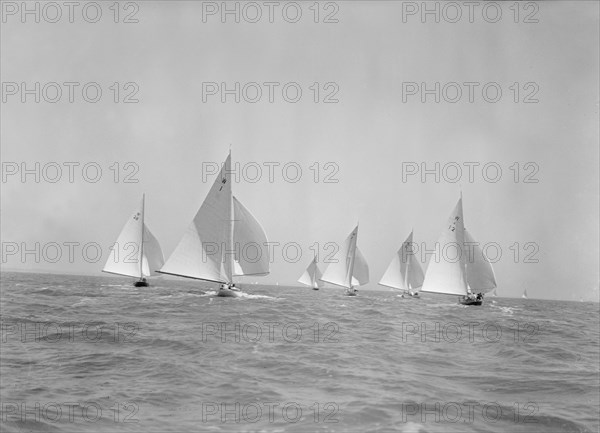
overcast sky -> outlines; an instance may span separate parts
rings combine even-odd
[[[462,18],[455,20],[456,10],[440,7],[440,23],[431,15],[420,16],[421,2],[345,1],[320,5],[317,24],[313,2],[300,3],[302,15],[295,24],[296,5],[276,4],[269,23],[269,8],[259,1],[263,16],[255,23],[256,10],[240,4],[240,23],[230,14],[222,24],[220,3],[141,1],[121,6],[117,24],[109,3],[102,3],[102,17],[94,24],[94,7],[75,9],[70,24],[67,6],[60,2],[62,18],[53,24],[56,11],[40,6],[40,24],[32,14],[21,16],[21,2],[4,2],[1,36],[2,121],[2,240],[33,248],[35,243],[96,242],[104,248],[102,260],[88,264],[76,246],[74,262],[69,264],[67,246],[57,263],[18,254],[3,257],[2,268],[47,270],[99,274],[110,246],[145,191],[147,223],[169,256],[215,180],[203,170],[203,163],[222,163],[231,145],[233,162],[248,167],[233,192],[263,225],[271,242],[300,244],[303,255],[295,264],[276,247],[271,274],[260,282],[293,284],[312,259],[311,244],[341,243],[360,220],[358,244],[370,264],[372,289],[412,228],[415,242],[431,249],[463,189],[465,225],[480,243],[498,243],[503,255],[494,266],[501,296],[519,296],[526,287],[530,297],[564,299],[597,296],[599,251],[598,2],[546,2],[521,4],[517,15],[512,2],[500,4],[501,18],[494,22],[497,9],[475,7],[470,23],[468,6],[461,6]],[[29,169],[55,162],[62,167],[62,178],[53,184],[45,179],[56,176],[52,163],[36,184],[33,175],[10,174],[24,162]],[[253,104],[256,88],[248,85],[236,104],[233,95],[207,94],[213,82],[231,89],[253,82],[261,84],[262,97]],[[433,167],[448,164],[438,184],[433,176],[407,175],[406,168]],[[84,101],[81,89],[89,82],[98,83],[103,95],[97,104]],[[91,162],[102,168],[102,176],[95,184],[84,179],[81,166]],[[293,162],[303,170],[296,183],[285,180],[282,166]],[[74,102],[69,102],[68,85],[61,84],[62,96],[55,104],[56,88],[49,83],[74,82]],[[433,89],[440,82],[439,103],[409,83]],[[40,82],[40,102],[22,92],[22,81],[30,89]],[[297,103],[286,101],[281,91],[287,82],[288,101],[299,87],[303,94]],[[453,181],[455,163],[464,168],[460,182]],[[66,162],[78,163],[71,184]],[[472,183],[465,162],[477,163]],[[262,178],[253,184],[254,167],[262,166]],[[278,163],[271,184],[267,164]],[[88,86],[88,99],[96,96],[94,86]],[[122,103],[127,94],[140,102]],[[127,173],[139,183],[124,183]],[[121,23],[127,15],[138,23]],[[293,166],[284,174],[294,178]],[[496,167],[503,171],[495,183]],[[488,163],[487,180],[481,168]],[[110,88],[117,81],[120,93]],[[339,102],[324,103],[326,96]],[[275,101],[269,102],[269,85]]]

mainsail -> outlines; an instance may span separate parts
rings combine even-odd
[[[380,285],[391,287],[409,292],[422,287],[424,276],[420,264],[414,253],[413,240],[413,232],[411,232],[393,258],[387,269],[379,282]]]
[[[322,274],[319,269],[317,263],[317,257],[315,256],[313,260],[298,280],[298,282],[304,284],[313,288],[319,288],[323,286],[323,284],[320,280]]]
[[[524,299],[528,299],[527,290],[528,289],[524,289],[524,291],[522,295],[523,300]]]
[[[428,266],[421,291],[464,296],[468,295],[467,286],[467,279],[465,273],[465,254],[463,254],[464,234],[464,228],[462,202],[462,198],[459,199],[455,208],[448,220],[447,226],[439,237],[436,247],[437,254],[432,257]]]
[[[469,287],[473,293],[486,293],[495,289],[497,285],[494,272],[491,264],[484,255],[482,250],[477,242],[473,238],[469,232],[465,229],[464,234],[465,246],[462,253],[465,254],[467,281]]]
[[[179,276],[224,283],[233,283],[233,275],[265,275],[269,273],[269,258],[266,234],[256,219],[232,194],[231,175],[231,154],[229,154],[223,166],[196,215],[172,254],[159,272]]]
[[[321,281],[348,288],[358,285],[362,285],[368,283],[369,279],[369,274],[368,265],[364,257],[357,247],[358,224],[346,239],[342,247],[336,256],[336,261],[329,264],[321,277]]]
[[[162,266],[164,262],[163,254],[159,243],[144,222],[145,202],[144,196],[141,202],[132,215],[126,222],[122,230],[102,271],[110,273],[138,278],[146,277],[154,275],[154,271]]]

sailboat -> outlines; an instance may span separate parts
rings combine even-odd
[[[484,294],[492,290],[497,286],[493,269],[490,263],[484,256],[481,249],[464,226],[462,199],[462,194],[450,216],[446,227],[438,239],[439,250],[448,256],[453,248],[456,252],[452,260],[446,260],[445,256],[439,260],[432,258],[427,269],[421,291],[454,295],[459,295],[459,303],[466,305],[482,305]]]
[[[523,299],[528,299],[527,290],[528,289],[524,289],[522,296]]]
[[[423,272],[419,263],[414,254],[413,247],[413,232],[411,232],[393,258],[387,269],[379,282],[380,285],[391,287],[405,292],[400,296],[404,298],[404,294],[411,297],[420,297],[417,289],[422,286],[424,277]]]
[[[269,254],[266,234],[260,224],[232,193],[231,170],[231,151],[204,201],[173,252],[159,272],[165,274],[219,283],[218,296],[237,297],[241,295],[241,290],[235,286],[234,276],[263,276],[269,274]]]
[[[492,297],[497,297],[497,292],[495,288],[492,292],[492,296],[491,294]]]
[[[113,248],[113,253],[108,259],[102,271],[115,274],[133,277],[139,279],[133,284],[137,287],[147,287],[148,285],[146,278],[154,274],[154,271],[162,266],[164,262],[164,257],[159,242],[150,231],[145,223],[145,195],[143,195],[141,203],[131,216],[127,220]]]
[[[324,285],[320,280],[322,274],[318,267],[317,263],[317,259],[316,254],[313,260],[298,280],[299,282],[308,286],[312,287],[313,290],[320,290],[318,289]]]
[[[336,260],[330,263],[325,270],[320,280],[326,282],[346,288],[346,294],[349,296],[356,296],[358,292],[355,286],[367,284],[369,280],[369,271],[367,262],[357,246],[358,224],[346,239],[344,244],[336,256]]]

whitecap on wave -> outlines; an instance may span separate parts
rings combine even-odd
[[[97,302],[97,299],[93,298],[81,298],[79,301],[71,305],[71,307],[74,307],[89,304]]]
[[[266,295],[251,294],[244,292],[240,292],[239,296],[236,297],[239,299],[274,299],[272,300],[278,299],[278,298]]]
[[[266,295],[252,294],[244,292],[239,292],[237,296],[234,297],[234,299],[270,299],[275,300],[279,299],[279,298]],[[204,296],[217,297],[217,290],[208,290],[203,294],[198,296]]]
[[[501,307],[496,307],[500,309],[502,313],[506,313],[507,315],[511,316],[514,314],[513,307],[507,307],[499,306]]]

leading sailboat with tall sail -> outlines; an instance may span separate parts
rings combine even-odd
[[[159,272],[165,274],[219,283],[218,296],[229,297],[239,297],[242,291],[234,285],[234,276],[263,276],[269,274],[269,254],[266,234],[260,224],[232,193],[231,168],[231,152],[230,152],[204,201],[173,252]]]
[[[126,222],[112,250],[102,271],[114,274],[133,277],[137,279],[133,286],[140,287],[148,287],[147,277],[156,274],[153,272],[164,264],[164,257],[159,242],[154,236],[145,224],[145,195],[143,195],[142,200],[140,204]]]
[[[339,286],[344,287],[348,296],[356,296],[358,292],[355,286],[367,284],[369,280],[369,271],[367,262],[357,246],[358,224],[346,239],[342,247],[336,256],[334,261],[329,263],[320,280],[326,282]]]
[[[379,282],[380,285],[390,287],[399,290],[404,292],[399,296],[419,297],[418,289],[422,286],[424,277],[422,269],[419,262],[414,253],[413,238],[413,232],[411,232],[400,248],[394,256],[386,271]]]
[[[462,199],[462,194],[454,210],[449,218],[447,226],[438,239],[438,251],[442,252],[442,258],[432,257],[428,266],[421,291],[426,292],[455,295],[459,295],[459,303],[466,305],[482,305],[484,294],[493,290],[497,287],[495,276],[491,264],[484,255],[478,244],[466,229],[464,225]],[[452,249],[456,250],[451,258],[450,256]]]

